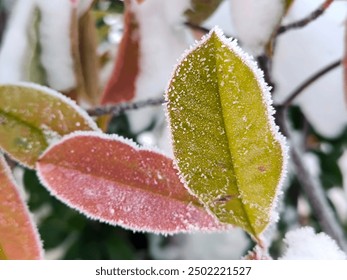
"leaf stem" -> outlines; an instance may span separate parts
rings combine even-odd
[[[118,116],[125,112],[130,110],[134,110],[150,106],[156,106],[161,105],[165,103],[164,97],[160,97],[160,98],[144,100],[137,101],[131,102],[126,102],[113,105],[108,105],[92,108],[87,110],[87,113],[91,116],[100,116],[107,115]]]
[[[282,106],[287,108],[288,107],[292,104],[293,100],[300,94],[309,86],[323,76],[332,70],[336,68],[342,64],[342,59],[335,61],[322,69],[310,77],[305,81],[296,89],[292,92],[289,96],[282,104]]]
[[[277,35],[283,34],[284,33],[290,30],[301,28],[307,25],[312,22],[319,17],[324,14],[324,13],[332,3],[335,0],[325,0],[319,7],[304,18],[295,22],[285,25],[280,26],[277,31]]]
[[[291,158],[295,169],[297,178],[301,184],[302,188],[306,195],[316,217],[323,231],[333,238],[342,249],[347,253],[347,244],[344,235],[343,230],[338,222],[334,213],[330,206],[322,188],[322,187],[317,180],[315,180],[305,166],[299,152],[293,144],[290,151]],[[284,134],[289,140],[291,136],[286,122],[288,109],[287,107],[281,107],[278,111],[277,116],[277,120]]]

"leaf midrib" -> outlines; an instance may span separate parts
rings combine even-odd
[[[165,198],[169,198],[175,201],[177,201],[186,205],[192,204],[200,209],[204,210],[205,209],[201,203],[198,202],[200,201],[184,200],[180,199],[173,196],[169,196],[161,193],[155,192],[155,188],[150,188],[148,189],[146,185],[141,184],[143,185],[136,184],[136,185],[125,184],[121,182],[119,182],[110,178],[105,178],[105,177],[89,173],[84,172],[78,168],[72,168],[59,164],[54,163],[49,161],[45,163],[51,164],[58,167],[70,170],[73,170],[85,175],[91,176],[95,178],[105,180],[122,186],[122,188],[126,187],[131,189],[133,188],[142,191],[147,190],[144,192],[148,192],[151,193],[155,195],[158,195]],[[147,188],[142,188],[141,185],[145,186]],[[140,173],[142,173],[146,174],[144,171]]]
[[[235,173],[234,163],[233,156],[231,153],[231,145],[229,140],[229,136],[230,132],[226,129],[225,118],[226,120],[224,109],[223,111],[222,101],[219,88],[220,82],[220,76],[218,73],[218,49],[217,42],[219,41],[218,37],[215,33],[213,36],[213,42],[214,48],[213,50],[215,54],[214,56],[214,60],[216,72],[217,82],[218,88],[217,86],[218,94],[219,106],[221,111],[222,119],[223,126],[225,130],[225,137],[229,147],[228,152],[229,155],[231,160],[231,165],[233,172],[235,175],[236,185],[238,193],[238,197],[241,203],[242,210],[244,213],[249,226],[252,231],[252,233],[255,237],[257,235],[255,230],[251,222],[247,211],[245,207],[243,206],[245,205],[239,191],[240,190],[239,185],[238,178]]]

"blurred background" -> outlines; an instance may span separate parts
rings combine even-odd
[[[345,50],[345,24],[347,8],[347,1],[297,0],[289,1],[185,0],[171,1],[149,0],[139,1],[91,0],[0,0],[0,83],[23,81],[30,81],[49,86],[76,100],[83,108],[88,109],[101,105],[161,98],[164,93],[174,66],[185,50],[216,24],[229,36],[237,38],[241,47],[253,56],[265,73],[265,79],[271,86],[275,106],[279,107],[315,74],[335,62],[336,66],[310,84],[289,104],[288,115],[291,133],[290,146],[295,146],[299,152],[302,160],[313,181],[324,190],[324,195],[343,232],[347,234],[347,116],[342,61]],[[162,236],[144,233],[136,233],[89,219],[55,199],[40,184],[34,171],[12,164],[13,171],[33,214],[43,241],[47,259],[241,259],[254,245],[242,230],[236,228],[226,233],[211,234],[203,233]],[[142,109],[123,112],[115,116],[100,117],[96,121],[104,131],[125,136],[141,144],[160,147],[168,156],[172,153],[162,106],[149,106]],[[290,164],[289,174],[281,198],[279,223],[271,232],[271,257],[278,258],[283,252],[283,237],[287,231],[307,224],[322,232],[322,227],[303,188],[294,165]],[[279,28],[304,18],[327,2],[331,2],[321,15],[304,26],[278,34]]]

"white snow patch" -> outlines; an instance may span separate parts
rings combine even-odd
[[[71,33],[72,5],[70,0],[36,0],[37,6],[39,7],[41,14],[41,20],[39,29],[41,50],[41,61],[46,73],[48,85],[53,88],[59,91],[67,91],[73,89],[76,85],[76,79],[74,69],[74,62],[72,57],[71,38]]]
[[[147,0],[140,4],[133,0],[132,3],[132,9],[139,24],[140,40],[140,71],[136,83],[136,93],[135,100],[144,100],[151,98],[159,97],[163,95],[168,80],[169,80],[172,68],[176,61],[184,50],[188,46],[187,39],[186,29],[183,25],[183,14],[189,8],[190,0],[165,1],[159,0]],[[148,126],[158,115],[162,114],[163,110],[160,108],[147,108],[140,110],[133,111],[128,114],[133,132],[139,132]]]
[[[35,0],[18,0],[13,10],[5,32],[0,51],[0,83],[9,82],[16,82],[28,79],[27,78],[25,72],[26,65],[29,48],[28,36],[27,32],[32,20],[35,6]]]
[[[227,34],[231,36],[235,34],[236,34],[235,28],[231,21],[233,21],[231,16],[230,9],[230,2],[228,1],[223,1],[219,6],[216,11],[212,14],[210,18],[206,20],[203,24],[203,26],[208,28],[211,29],[215,26],[217,25],[222,27],[223,31]]]
[[[240,40],[243,46],[246,50],[254,55],[259,55],[263,53],[265,44],[268,42],[273,32],[279,23],[284,12],[284,1],[262,0],[230,0],[231,10],[232,17],[236,31],[236,35]]]
[[[290,232],[286,234],[284,241],[286,243],[287,247],[286,251],[281,259],[284,260],[344,260],[347,258],[345,254],[339,249],[334,240],[324,233],[315,234],[314,230],[309,227],[305,227]]]
[[[344,1],[335,1],[324,14],[304,28],[290,31],[278,37],[273,63],[273,76],[276,86],[276,91],[274,95],[275,103],[280,103],[297,87],[309,77],[324,67],[336,60],[342,57],[344,44],[344,22],[347,9]],[[326,75],[307,88],[301,95],[296,98],[294,103],[299,105],[310,122],[319,133],[326,137],[335,137],[343,131],[347,123],[347,113],[343,91],[343,78],[341,67]],[[286,22],[292,22],[305,16],[318,7],[323,1],[311,0],[304,1],[295,1],[286,18]]]
[[[321,172],[320,166],[319,159],[314,153],[305,153],[302,158],[306,167],[308,172],[312,175],[313,178],[319,178],[319,176]]]

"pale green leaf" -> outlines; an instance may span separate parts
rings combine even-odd
[[[263,81],[262,74],[251,59],[238,48],[236,43],[227,40],[218,29],[213,29],[196,47],[186,54],[177,67],[167,90],[167,109],[173,142],[174,154],[182,180],[187,186],[221,222],[240,226],[257,239],[271,221],[275,202],[283,179],[286,158],[284,141],[274,124],[270,102],[269,90]]]
[[[85,130],[97,130],[97,127],[93,120],[73,102],[64,96],[48,88],[28,83],[21,83],[14,85],[0,85],[0,148],[2,149],[16,160],[29,167],[34,167],[36,161],[40,154],[48,147],[49,143],[59,137],[74,131]]]

